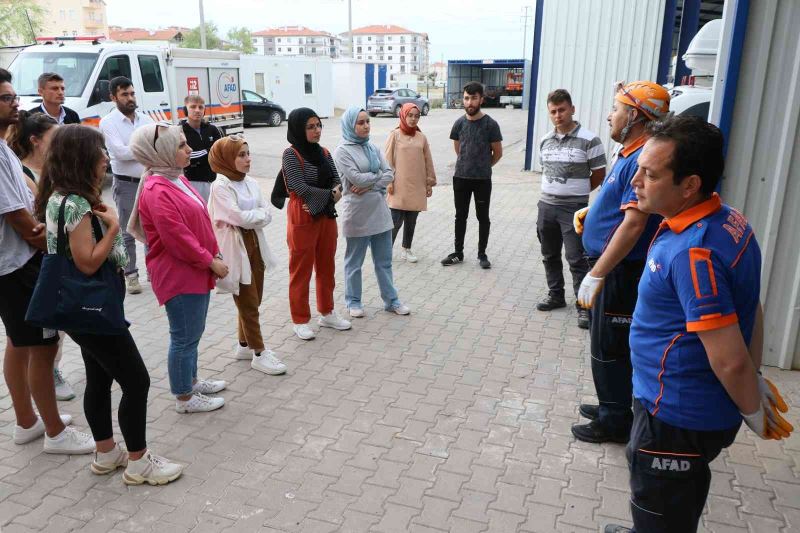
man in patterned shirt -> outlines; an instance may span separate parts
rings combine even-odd
[[[564,89],[557,89],[548,94],[547,103],[549,116],[555,129],[545,135],[540,144],[540,160],[542,168],[541,196],[538,205],[537,234],[540,243],[549,291],[547,296],[537,304],[537,310],[546,311],[566,306],[561,251],[563,245],[572,276],[575,296],[589,268],[580,237],[574,230],[573,219],[575,212],[587,206],[590,192],[602,183],[606,172],[606,160],[604,148],[598,136],[573,119],[575,111],[570,94]],[[584,329],[589,328],[589,318],[587,309],[577,305],[578,326]]]

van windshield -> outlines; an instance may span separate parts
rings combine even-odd
[[[93,70],[98,58],[98,54],[88,53],[62,52],[38,52],[24,53],[18,55],[10,67],[13,78],[13,84],[16,91],[20,96],[38,96],[38,76],[45,72],[54,72],[63,77],[66,91],[65,95],[69,97],[80,97]]]

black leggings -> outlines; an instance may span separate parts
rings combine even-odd
[[[394,244],[397,235],[401,227],[404,227],[403,232],[402,247],[406,249],[411,249],[416,223],[419,212],[415,211],[409,211],[391,208],[391,212],[394,226],[392,232],[392,243]]]
[[[123,390],[118,411],[118,422],[128,450],[137,451],[146,449],[146,420],[147,400],[150,383],[149,375],[132,336],[127,331],[118,335],[98,335],[67,332],[70,337],[80,346],[86,372],[86,387],[84,395],[84,411],[95,441],[101,441],[113,437],[111,410],[111,386],[115,379]]]
[[[478,256],[485,255],[488,243],[490,228],[489,212],[492,183],[490,179],[468,179],[453,177],[453,185],[455,212],[455,252],[463,255],[464,241],[471,198],[474,194],[475,200],[475,211],[479,224]]]

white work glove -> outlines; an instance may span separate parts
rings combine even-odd
[[[772,435],[769,432],[767,421],[767,417],[764,411],[763,405],[759,404],[759,407],[757,411],[749,415],[741,413],[745,423],[756,435],[762,439],[767,440],[773,439]]]
[[[786,413],[788,410],[788,406],[773,383],[759,374],[758,379],[759,392],[761,396],[761,404],[767,420],[767,430],[772,434],[771,438],[778,440],[789,436],[794,428],[780,413]]]
[[[602,288],[604,281],[604,277],[597,277],[587,274],[583,279],[578,292],[577,303],[582,307],[589,310],[593,305],[595,299]]]
[[[589,206],[582,208],[575,212],[573,218],[573,226],[575,231],[578,235],[582,235],[584,227],[584,222],[589,210]]]

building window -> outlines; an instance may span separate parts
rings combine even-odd
[[[312,47],[311,52],[312,54],[316,54],[317,53],[317,49],[314,47]]]
[[[360,46],[358,46],[356,50],[358,54],[362,53],[362,47]]]
[[[277,50],[279,51],[277,52],[282,52],[282,48],[279,47]]]
[[[368,51],[372,51],[372,47],[370,46],[368,47],[367,48]]]
[[[280,42],[278,43],[282,42],[281,38],[277,38],[277,42]]]
[[[392,49],[392,46],[388,46],[388,50],[391,51],[392,51],[393,47]]]
[[[388,56],[388,60],[391,61],[393,60],[393,56]]]
[[[400,67],[400,71],[401,73],[405,73],[405,65],[401,65]]]
[[[403,53],[405,52],[405,46],[401,46],[400,48],[400,52]]]
[[[389,41],[393,40],[392,39],[392,36],[388,36],[387,39]]]
[[[308,94],[313,94],[313,83],[312,74],[304,74],[304,90],[305,94],[310,95]]]
[[[400,61],[401,63],[405,63],[406,62],[405,60],[405,56],[400,56]]]
[[[292,48],[290,47],[288,47],[287,50],[287,52],[291,53],[292,52]]]
[[[304,54],[304,48],[300,47],[299,50],[299,54],[302,54],[300,55]]]
[[[373,59],[373,56],[368,56],[368,59],[371,60]]]
[[[372,41],[372,36],[369,36],[367,37],[368,41]]]
[[[60,18],[63,20],[67,19],[66,18],[66,10],[62,9],[59,12]],[[65,34],[66,36],[66,33]]]
[[[266,40],[271,43],[274,42],[274,38],[272,37],[268,37]]]

